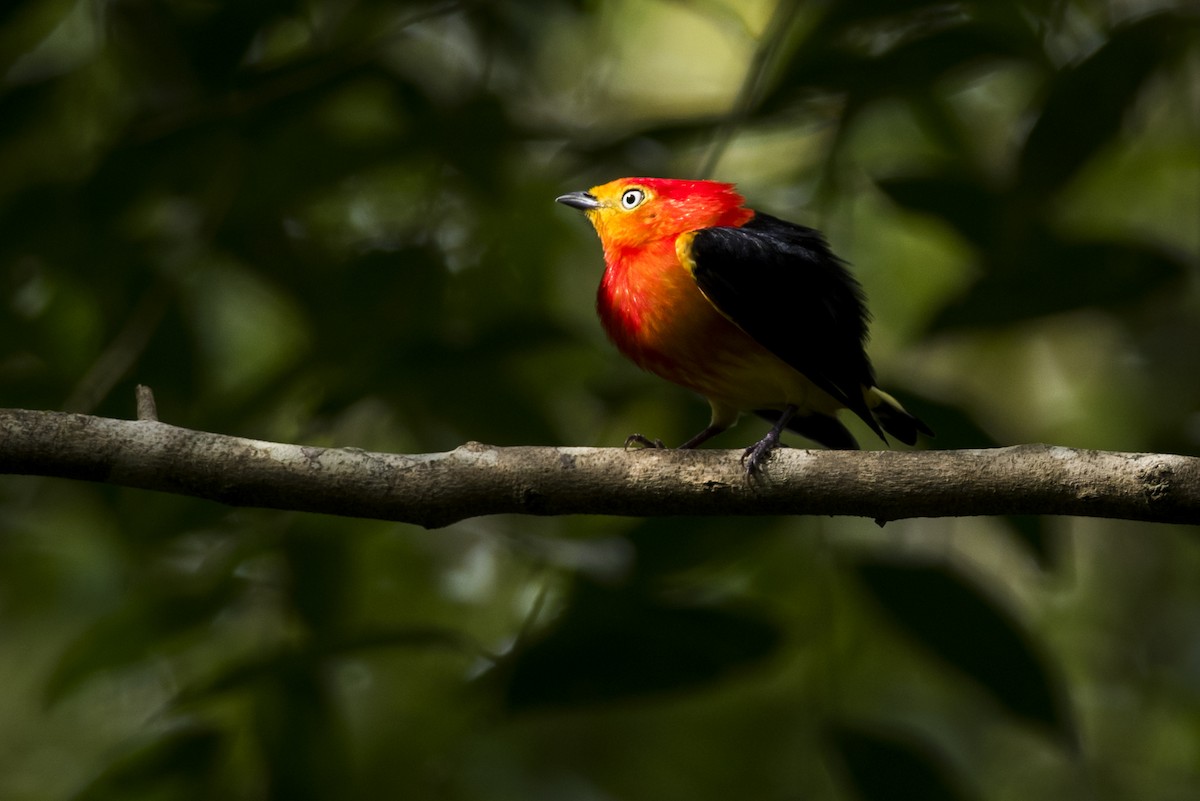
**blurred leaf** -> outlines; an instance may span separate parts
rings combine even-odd
[[[830,738],[847,778],[861,801],[967,801],[978,797],[976,793],[968,793],[951,777],[947,758],[914,736],[868,729],[857,725],[840,724],[832,726]]]
[[[358,656],[365,652],[399,648],[416,651],[433,650],[458,652],[475,659],[494,660],[479,645],[460,632],[444,628],[414,625],[342,634],[334,641],[299,647],[289,646],[255,653],[248,658],[236,660],[224,665],[212,674],[181,689],[171,701],[177,709],[198,705],[224,694],[242,691],[257,692],[276,678],[304,665],[326,667],[333,660]]]
[[[8,0],[0,6],[0,74],[5,74],[7,86],[0,89],[0,95],[11,90],[12,84],[44,78],[48,74],[55,74],[66,67],[62,63],[55,63],[55,57],[46,58],[45,52],[38,53],[40,43],[71,14],[80,12],[75,3],[49,0]],[[26,63],[26,71],[9,71],[17,61],[30,60],[34,53],[43,58],[32,58],[35,65],[31,71]],[[0,120],[6,119],[4,111],[0,109]]]
[[[892,557],[874,557],[861,560],[855,569],[865,589],[904,631],[951,666],[973,679],[1009,712],[1025,720],[1044,726],[1070,745],[1077,741],[1073,723],[1068,716],[1064,686],[1037,644],[1012,614],[961,572],[944,563]]]
[[[1027,242],[1021,251],[1010,251],[1011,262],[992,265],[964,296],[946,306],[931,324],[932,331],[1002,326],[1046,315],[1093,307],[1116,310],[1130,307],[1183,278],[1189,272],[1189,265],[1180,258],[1144,244],[1114,241],[1072,242],[1060,240],[1047,234]]]
[[[1076,66],[1061,71],[1052,79],[1045,102],[1020,155],[1016,184],[1027,198],[1042,198],[1064,186],[1088,160],[1119,132],[1124,117],[1137,101],[1140,92],[1148,78],[1178,55],[1200,23],[1200,17],[1180,11],[1167,11],[1143,17],[1115,29],[1098,49]]]
[[[185,581],[173,587],[161,587],[131,595],[122,607],[96,621],[71,643],[59,659],[45,685],[44,694],[47,703],[53,704],[74,690],[84,681],[98,672],[126,667],[163,653],[184,634],[197,627],[207,624],[232,599],[237,585],[232,575],[223,574],[211,587],[194,587]]]
[[[775,651],[781,636],[776,626],[757,612],[728,605],[691,605],[662,601],[634,588],[609,588],[578,579],[567,606],[548,633],[507,656],[494,672],[505,683],[504,698],[508,709],[567,708],[612,702],[698,688],[723,680],[733,673],[759,663]]]
[[[860,104],[864,99],[890,95],[906,96],[925,92],[948,73],[990,61],[1019,58],[1041,61],[1037,40],[1026,24],[1009,18],[1002,23],[966,20],[939,2],[889,3],[842,2],[833,6],[833,12],[805,39],[781,74],[774,90],[763,99],[762,111],[779,111],[792,99],[814,89],[848,93]]]
[[[1001,200],[991,189],[961,174],[931,175],[892,178],[877,181],[877,185],[895,202],[913,211],[935,215],[953,227],[965,238],[977,247],[986,247],[996,234]]]
[[[221,796],[216,787],[215,769],[224,752],[225,736],[219,729],[193,723],[158,733],[146,743],[116,760],[99,776],[73,797],[73,801],[155,801],[159,799],[206,801]]]

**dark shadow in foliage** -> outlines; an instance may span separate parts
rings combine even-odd
[[[253,729],[257,746],[263,760],[268,786],[268,797],[274,801],[316,801],[333,798],[349,799],[362,797],[353,789],[348,730],[340,711],[332,676],[323,664],[302,660],[296,660],[255,688],[253,696]]]
[[[1041,199],[1063,187],[1099,150],[1120,132],[1125,115],[1137,103],[1142,88],[1151,76],[1177,59],[1200,26],[1200,15],[1168,10],[1119,26],[1110,32],[1105,43],[1079,64],[1058,73],[1050,85],[1040,114],[1026,140],[1018,166],[1017,185],[1026,199]]]
[[[46,683],[44,691],[46,703],[53,704],[77,688],[87,679],[100,672],[128,667],[143,661],[171,646],[178,645],[181,639],[208,625],[217,614],[235,599],[240,583],[231,574],[226,574],[210,586],[188,586],[184,583],[174,587],[159,586],[136,594],[124,605],[112,613],[99,619],[81,634],[63,653]]]
[[[972,149],[950,113],[935,96],[938,83],[957,73],[1007,61],[1032,65],[1041,70],[1046,62],[1038,31],[1024,11],[1038,2],[1021,7],[1013,4],[949,4],[937,2],[859,2],[846,0],[828,4],[826,13],[793,48],[793,56],[780,70],[780,79],[759,105],[758,116],[785,115],[815,99],[835,99],[841,102],[821,177],[825,190],[833,189],[839,180],[837,164],[861,114],[882,98],[897,98],[911,102],[919,120],[943,151],[942,157],[966,173],[976,172],[974,165],[962,163]]]
[[[1117,241],[1071,242],[1045,232],[1034,232],[1026,242],[1027,247],[1009,252],[1010,259],[1000,262],[994,260],[995,253],[985,257],[985,275],[971,287],[964,296],[946,306],[933,320],[932,331],[1001,326],[1049,315],[1089,307],[1118,311],[1127,309],[1157,293],[1178,285],[1191,268],[1182,258],[1149,245]]]
[[[932,331],[1000,326],[1085,307],[1117,310],[1127,308],[1180,281],[1190,269],[1184,258],[1141,243],[1112,240],[1074,241],[1050,231],[1037,218],[1043,213],[1016,195],[1005,195],[961,175],[927,174],[879,180],[877,185],[894,201],[911,210],[938,216],[977,248],[983,275],[965,294],[942,309],[930,326]]]
[[[396,648],[417,652],[444,650],[493,661],[478,645],[457,631],[433,627],[396,627],[343,635],[335,642],[292,644],[227,665],[217,673],[184,689],[173,698],[171,708],[176,714],[203,713],[215,701],[226,702],[236,698],[248,701],[253,717],[253,734],[264,775],[271,788],[270,798],[291,801],[372,797],[369,792],[357,793],[348,777],[352,777],[350,736],[343,713],[343,705],[334,678],[339,660]]]
[[[317,665],[323,670],[335,664],[337,660],[358,657],[388,649],[401,649],[424,652],[435,650],[455,652],[489,662],[495,659],[476,642],[454,630],[430,626],[411,626],[365,630],[346,634],[334,642],[285,647],[256,654],[244,660],[233,661],[213,674],[184,688],[172,698],[173,707],[182,710],[204,704],[219,696],[242,691],[253,691],[276,676],[291,672],[301,665]]]
[[[967,792],[961,783],[953,778],[946,756],[911,734],[847,724],[832,725],[827,734],[833,760],[844,782],[855,789],[859,801],[970,801],[979,797],[976,792]]]
[[[860,559],[854,569],[864,589],[900,628],[932,653],[976,682],[1010,713],[1047,730],[1074,751],[1078,748],[1076,731],[1069,714],[1065,689],[1061,677],[1013,613],[983,590],[977,577],[968,577],[946,561],[905,557],[872,556]]]
[[[902,96],[926,91],[949,72],[989,62],[1010,59],[1043,60],[1036,33],[1011,5],[997,4],[990,20],[960,13],[941,2],[862,2],[851,0],[828,5],[829,12],[795,49],[793,57],[782,72],[776,89],[765,97],[761,107],[766,111],[783,111],[803,93],[815,90],[844,93],[851,107],[862,108],[869,99],[890,95]],[[882,48],[884,52],[872,53],[872,48]]]
[[[895,176],[877,180],[876,185],[894,202],[912,211],[926,213],[940,218],[976,248],[986,249],[999,232],[997,228],[1002,220],[1003,195],[972,176],[956,171],[922,173],[918,175]]]
[[[143,799],[170,799],[180,801],[212,799],[221,795],[215,778],[216,770],[225,750],[225,736],[220,730],[200,725],[180,726],[165,734],[160,733],[116,760],[101,774],[73,797],[71,801],[139,801]]]
[[[253,727],[267,772],[270,798],[299,801],[356,797],[347,785],[347,777],[352,776],[346,730],[330,666],[313,652],[300,651],[279,661],[272,672],[263,675],[253,694]],[[350,540],[332,533],[321,518],[303,517],[290,528],[283,542],[283,554],[286,561],[290,606],[305,631],[305,639],[318,646],[335,640],[346,626],[346,610],[354,574],[351,564]]]
[[[1177,60],[1200,17],[1172,10],[1118,26],[1102,46],[1075,66],[1047,76],[1043,102],[1021,151],[1015,172],[1003,186],[997,186],[960,165],[942,171],[880,180],[879,187],[895,202],[914,211],[932,214],[945,221],[978,250],[982,277],[963,296],[947,305],[931,324],[931,331],[1000,326],[1079,308],[1125,309],[1182,280],[1192,267],[1183,257],[1142,243],[1114,239],[1074,240],[1047,227],[1047,205],[1103,147],[1119,137],[1126,116],[1136,104],[1148,79]]]
[[[766,540],[779,534],[772,527],[774,521],[770,519],[746,519],[738,521],[734,531],[728,518],[712,517],[673,517],[644,519],[625,535],[636,551],[632,581],[648,582],[708,564],[729,562],[747,557]]]
[[[348,538],[331,534],[325,521],[318,517],[307,516],[297,520],[287,531],[283,544],[283,554],[287,565],[289,608],[293,610],[308,635],[318,644],[335,639],[346,625],[346,612],[355,576],[351,560],[352,554]]]
[[[1060,539],[1056,538],[1051,518],[1039,515],[1010,515],[1000,519],[1014,536],[1026,545],[1039,567],[1048,571],[1070,565],[1064,565]]]
[[[756,610],[725,604],[690,604],[662,600],[640,585],[608,587],[577,579],[566,608],[545,634],[519,647],[500,661],[492,677],[502,682],[504,705],[511,711],[552,708],[569,708],[629,700],[705,687],[761,662],[775,651],[781,639],[779,629]]]

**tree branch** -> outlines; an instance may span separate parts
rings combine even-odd
[[[1165,454],[1115,453],[1034,444],[981,450],[853,452],[781,449],[772,456],[764,476],[748,481],[739,460],[740,451],[623,450],[618,448],[495,447],[471,442],[447,453],[404,455],[275,443],[189,430],[149,419],[130,421],[56,412],[0,409],[0,473],[64,477],[205,498],[229,504],[401,521],[431,528],[486,514],[739,515],[788,514],[853,515],[884,521],[904,518],[1016,514],[1071,515],[1179,523],[1200,523],[1200,458]]]

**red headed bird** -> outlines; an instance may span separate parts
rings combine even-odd
[[[746,208],[733,185],[711,181],[629,177],[558,197],[556,201],[584,211],[602,241],[606,266],[598,292],[597,307],[604,329],[620,351],[641,367],[707,398],[712,410],[711,424],[679,447],[692,449],[733,425],[742,411],[750,411],[774,423],[767,435],[744,451],[743,461],[750,475],[761,469],[786,427],[831,449],[855,449],[858,443],[835,415],[843,407],[853,412],[886,442],[884,430],[908,445],[931,430],[878,387],[865,348],[868,316],[861,287],[817,231]],[[661,448],[663,443],[635,434],[626,441]]]

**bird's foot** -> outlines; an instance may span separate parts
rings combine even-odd
[[[753,445],[745,449],[740,461],[745,468],[747,477],[759,475],[774,449],[779,446],[780,434],[779,429],[773,428],[763,438]]]
[[[666,447],[661,439],[650,439],[638,433],[635,433],[626,438],[625,447],[627,449],[632,445],[636,445],[642,448],[665,449]]]

